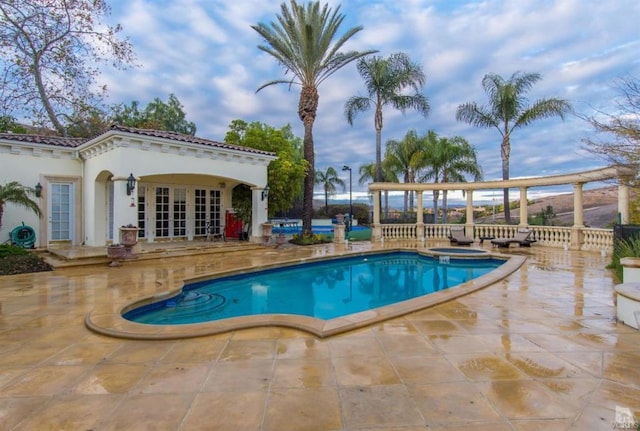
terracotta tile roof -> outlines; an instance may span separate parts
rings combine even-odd
[[[0,140],[9,140],[28,143],[47,145],[62,147],[73,148],[77,147],[88,140],[84,138],[75,138],[52,136],[48,136],[29,134],[5,133],[0,133]]]
[[[139,135],[172,140],[175,141],[231,150],[247,152],[257,154],[275,156],[275,153],[241,146],[233,145],[170,131],[165,131],[127,127],[119,125],[112,125],[110,130]],[[26,143],[38,144],[56,146],[60,147],[75,148],[90,140],[86,138],[75,138],[52,136],[47,136],[30,134],[0,133],[0,140],[8,140]]]
[[[206,139],[170,131],[165,131],[149,129],[144,129],[121,126],[122,125],[112,125],[111,130],[159,138],[168,139],[175,141],[202,145],[219,148],[240,151],[248,152],[256,154],[271,155],[275,155],[275,153],[241,146],[233,145]]]

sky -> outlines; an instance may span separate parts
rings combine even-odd
[[[543,77],[527,94],[530,102],[546,97],[566,98],[578,114],[591,115],[599,111],[615,113],[617,79],[627,76],[640,77],[640,3],[636,0],[503,0],[469,1],[455,0],[321,0],[346,16],[338,34],[358,25],[364,28],[344,45],[345,50],[378,50],[377,55],[385,57],[402,51],[422,67],[427,79],[423,90],[432,108],[427,119],[412,110],[403,113],[385,107],[382,141],[401,139],[411,129],[423,134],[432,129],[441,137],[461,136],[476,148],[485,180],[501,179],[500,136],[496,129],[479,129],[455,119],[456,107],[467,102],[488,103],[480,82],[486,73],[495,73],[507,79],[515,72],[538,73]],[[139,67],[126,70],[105,69],[99,81],[108,85],[109,104],[138,100],[143,106],[156,97],[166,101],[173,92],[184,106],[188,121],[195,121],[199,137],[222,141],[232,120],[258,121],[277,128],[290,124],[295,135],[303,137],[303,127],[296,113],[300,86],[278,85],[255,91],[267,81],[291,77],[272,57],[256,48],[264,41],[250,26],[273,21],[280,11],[280,0],[109,0],[113,12],[107,22],[121,24],[136,53]],[[372,109],[358,114],[352,127],[344,116],[344,104],[349,97],[367,93],[353,62],[319,85],[319,108],[314,127],[316,170],[336,169],[348,187],[349,173],[341,170],[344,164],[353,168],[353,196],[366,195],[366,185],[359,185],[358,167],[375,161],[375,133]],[[573,114],[563,120],[556,118],[538,121],[512,134],[510,172],[512,178],[553,175],[599,168],[607,164],[584,150],[583,140],[594,135],[590,125]]]

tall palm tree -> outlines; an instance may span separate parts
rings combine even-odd
[[[344,191],[345,187],[345,182],[339,178],[336,170],[332,167],[328,167],[326,172],[319,171],[315,171],[315,184],[321,184],[323,187],[325,198],[325,213],[328,214],[328,196],[335,194],[337,190],[336,185],[341,185]]]
[[[478,163],[476,149],[472,146],[463,138],[459,136],[451,138],[441,138],[439,149],[441,153],[442,167],[442,183],[457,182],[467,182],[466,175],[472,176],[473,181],[481,181],[483,176],[481,167]],[[447,190],[443,190],[442,210],[443,209],[442,223],[447,223]]]
[[[430,181],[436,183],[442,182],[442,172],[444,169],[444,162],[440,148],[441,143],[440,139],[435,131],[429,130],[422,138],[424,149],[424,159],[422,163],[423,168],[418,179],[419,182],[423,182]],[[433,194],[433,199],[434,223],[437,223],[438,219],[438,209],[439,191],[434,189]]]
[[[506,82],[500,75],[491,73],[484,76],[482,83],[483,88],[489,99],[489,106],[478,106],[476,102],[470,102],[460,105],[457,109],[456,116],[457,120],[466,122],[477,127],[488,128],[492,127],[497,129],[502,137],[501,147],[502,173],[503,180],[509,180],[510,139],[511,133],[516,129],[529,124],[539,119],[558,116],[563,120],[565,114],[571,111],[571,105],[565,100],[557,98],[545,98],[537,100],[530,106],[524,95],[537,82],[541,79],[540,74],[534,73],[515,72]],[[510,224],[509,191],[506,187],[504,193],[505,222]]]
[[[334,42],[338,30],[344,19],[344,15],[339,13],[339,5],[334,11],[325,4],[322,8],[319,1],[309,2],[304,5],[298,4],[295,0],[291,0],[289,6],[285,3],[281,3],[281,14],[277,16],[277,22],[273,21],[269,24],[260,23],[251,27],[264,38],[265,44],[257,47],[272,56],[285,68],[285,73],[292,72],[292,79],[281,79],[270,81],[258,88],[257,92],[273,84],[301,85],[298,107],[298,115],[304,126],[304,156],[308,163],[308,169],[304,182],[303,213],[303,235],[310,235],[313,212],[313,193],[315,177],[314,168],[314,154],[313,127],[317,113],[319,97],[318,86],[331,75],[349,63],[377,51],[357,51],[339,52],[341,48],[350,38],[363,29],[361,25],[348,30]]]
[[[404,183],[415,183],[417,173],[423,166],[423,162],[425,157],[423,144],[416,131],[411,129],[401,141],[391,140],[386,142],[385,161],[393,171],[402,175]],[[413,192],[405,192],[404,197],[404,210],[406,213],[408,209],[413,210]]]
[[[375,181],[377,167],[375,162],[373,163],[365,164],[360,166],[359,171],[359,184],[362,185],[366,184],[368,182]],[[383,160],[383,181],[388,182],[399,182],[397,176],[389,167]],[[384,212],[385,218],[388,217],[389,209],[389,193],[386,189],[384,192],[385,201],[384,204]]]
[[[13,181],[0,186],[0,229],[2,226],[2,219],[4,212],[4,207],[6,203],[11,203],[31,210],[39,216],[41,215],[41,211],[37,203],[30,198],[30,195],[36,194],[33,188],[26,187],[22,185],[17,181]]]
[[[368,96],[353,96],[345,103],[345,114],[350,125],[353,125],[353,121],[357,113],[365,111],[371,107],[375,107],[374,124],[376,132],[376,181],[383,182],[383,172],[381,156],[381,131],[383,127],[383,117],[382,110],[384,105],[390,105],[403,113],[410,108],[417,109],[424,117],[428,115],[430,108],[427,98],[419,91],[427,80],[420,66],[416,63],[412,62],[406,54],[401,52],[390,55],[387,59],[377,56],[360,59],[357,64],[357,68],[364,81]],[[407,89],[413,90],[413,94],[406,94]]]

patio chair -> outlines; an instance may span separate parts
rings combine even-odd
[[[496,238],[491,240],[491,242],[494,246],[503,247],[509,247],[511,243],[515,243],[522,247],[530,247],[531,244],[536,242],[536,240],[532,238],[533,231],[526,228],[519,228],[515,236],[511,238]]]
[[[450,240],[451,244],[455,244],[463,246],[472,244],[475,239],[465,236],[464,230],[464,226],[455,226],[450,228]]]

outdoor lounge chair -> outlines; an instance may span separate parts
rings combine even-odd
[[[453,244],[461,245],[461,246],[473,244],[474,240],[475,239],[465,236],[464,230],[464,226],[455,226],[450,228],[450,242]]]
[[[536,242],[536,240],[532,238],[533,231],[526,228],[519,228],[515,236],[511,238],[496,238],[491,240],[491,242],[494,246],[503,247],[509,247],[511,243],[515,243],[520,246],[529,247],[531,244]]]

